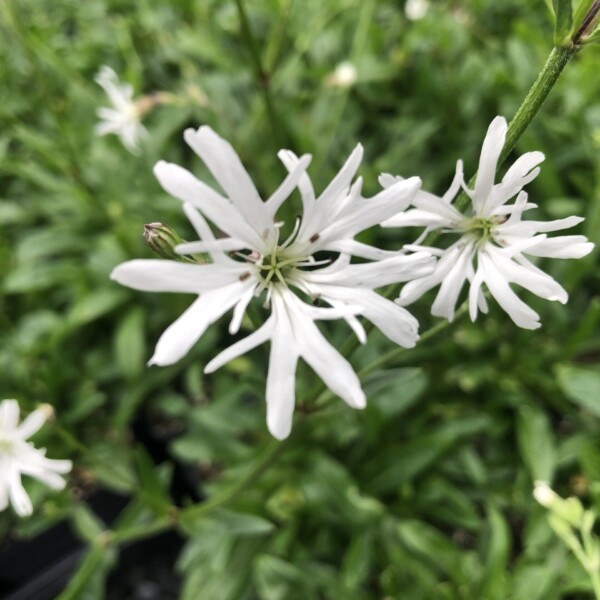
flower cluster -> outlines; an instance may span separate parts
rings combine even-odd
[[[185,131],[184,139],[203,161],[222,189],[221,194],[181,167],[160,160],[153,171],[164,189],[183,203],[183,209],[196,231],[200,240],[177,245],[174,251],[186,260],[133,260],[115,267],[111,278],[122,284],[142,291],[190,293],[199,297],[161,336],[149,364],[168,365],[182,358],[213,323],[232,308],[230,334],[237,334],[250,303],[257,297],[268,311],[263,323],[253,332],[223,351],[204,366],[207,373],[269,340],[270,356],[266,385],[267,421],[270,432],[280,440],[289,435],[295,401],[295,370],[301,357],[332,391],[354,408],[364,408],[366,399],[357,376],[348,361],[326,340],[315,321],[343,318],[364,344],[367,335],[358,317],[367,319],[392,341],[404,347],[413,347],[418,339],[418,321],[404,308],[435,286],[441,285],[431,313],[451,320],[464,282],[470,281],[469,306],[472,319],[488,309],[483,284],[518,326],[533,329],[539,326],[539,316],[514,294],[510,286],[513,282],[544,298],[565,302],[568,294],[559,284],[533,264],[528,257],[580,258],[593,248],[584,236],[562,236],[548,239],[545,233],[577,225],[582,220],[576,217],[547,222],[522,220],[523,213],[533,207],[522,188],[538,174],[543,154],[530,151],[517,160],[499,183],[494,183],[498,161],[505,142],[507,122],[499,116],[491,124],[483,145],[476,183],[471,191],[465,182],[460,160],[451,187],[442,198],[421,190],[419,177],[404,179],[385,174],[379,179],[384,189],[372,198],[363,198],[361,177],[353,181],[363,155],[359,144],[324,191],[318,197],[306,171],[312,158],[283,150],[278,155],[288,173],[270,197],[263,201],[232,146],[208,127]],[[422,225],[426,229],[417,242],[399,251],[382,250],[354,239],[365,229],[382,224],[389,227]],[[295,188],[300,192],[304,212],[288,236],[280,235],[286,224],[277,219],[279,211]],[[461,238],[445,249],[419,245],[428,234],[434,231],[459,234]],[[395,303],[376,293],[376,288],[407,281]],[[465,215],[451,204],[462,188],[470,199],[473,208]],[[194,265],[187,257],[202,254],[210,261]]]
[[[325,338],[314,321],[330,319],[344,319],[363,343],[367,335],[356,315],[364,315],[391,340],[406,347],[414,346],[418,338],[418,322],[407,310],[375,293],[375,288],[428,275],[432,271],[434,260],[425,251],[411,254],[384,251],[355,240],[356,235],[406,209],[421,185],[418,178],[400,181],[368,200],[361,195],[362,179],[352,182],[362,158],[362,147],[358,145],[335,178],[318,197],[306,172],[311,156],[298,157],[288,150],[278,154],[289,174],[268,199],[263,201],[233,148],[209,127],[185,131],[185,140],[202,159],[223,190],[222,195],[179,166],[160,161],[154,171],[164,189],[183,202],[183,208],[201,240],[179,245],[176,250],[182,254],[208,253],[210,264],[187,264],[164,260],[135,260],[119,265],[111,277],[122,284],[143,291],[196,293],[199,297],[162,335],[149,364],[168,365],[181,359],[214,321],[233,308],[230,333],[237,334],[250,301],[258,296],[270,312],[263,324],[256,331],[217,355],[204,369],[212,372],[227,362],[268,340],[271,345],[266,391],[268,427],[274,436],[281,439],[289,435],[295,399],[295,372],[299,357],[305,360],[333,392],[357,409],[365,406],[365,396],[358,379],[349,362]],[[281,206],[296,187],[300,191],[304,213],[286,240],[279,240],[283,224],[275,218]],[[227,236],[217,239],[205,219]],[[371,261],[352,265],[351,255]],[[328,306],[314,306],[321,300]]]
[[[45,405],[34,411],[19,424],[20,409],[16,400],[3,400],[0,404],[0,512],[8,507],[9,500],[18,515],[25,516],[32,514],[32,503],[21,482],[21,475],[27,475],[36,479],[55,490],[63,489],[66,481],[60,476],[71,471],[72,464],[70,460],[54,460],[46,458],[44,449],[37,449],[27,440],[40,429],[52,414],[52,409]]]

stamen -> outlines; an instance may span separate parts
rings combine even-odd
[[[301,216],[297,216],[295,222],[293,230],[289,237],[287,239],[280,248],[283,249],[287,247],[293,242],[297,235],[300,228],[302,222],[302,218]]]

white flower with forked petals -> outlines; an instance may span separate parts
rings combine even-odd
[[[114,134],[118,136],[125,147],[134,154],[139,152],[139,141],[147,135],[147,131],[140,121],[141,116],[138,104],[133,101],[133,87],[129,84],[121,83],[115,71],[107,66],[103,66],[96,77],[96,82],[103,88],[112,104],[112,108],[102,107],[98,109],[97,114],[101,121],[95,127],[96,135],[103,136],[109,134]]]
[[[354,240],[356,234],[406,208],[421,184],[417,178],[399,182],[370,199],[361,197],[361,182],[351,183],[363,155],[360,145],[318,199],[305,172],[311,156],[298,157],[286,150],[278,154],[290,174],[267,200],[263,201],[233,148],[208,127],[185,131],[185,139],[203,160],[226,195],[222,195],[179,166],[159,161],[154,172],[164,188],[184,203],[184,211],[196,229],[200,241],[181,244],[176,250],[183,254],[208,253],[213,261],[208,264],[187,264],[166,260],[132,260],[116,267],[111,277],[123,285],[146,291],[187,292],[199,297],[162,335],[149,364],[170,365],[184,356],[212,323],[233,308],[230,333],[237,333],[249,302],[258,296],[270,313],[261,327],[219,354],[204,369],[208,373],[269,339],[271,348],[266,391],[268,428],[279,440],[289,436],[295,400],[295,372],[299,357],[305,360],[333,392],[355,408],[363,408],[367,399],[349,362],[327,341],[314,322],[323,319],[345,319],[364,343],[366,335],[357,315],[362,314],[394,341],[409,348],[416,343],[418,323],[406,310],[372,291],[381,286],[423,276],[432,271],[434,259],[424,252],[409,255],[383,251]],[[290,236],[281,244],[279,240],[282,223],[275,221],[278,209],[296,187],[300,189],[304,212]],[[349,254],[380,260],[351,265]],[[228,236],[217,240],[205,217]],[[303,295],[315,302],[322,300],[330,306],[320,308],[302,300]],[[332,263],[331,253],[344,253]],[[314,253],[326,252],[316,259]]]
[[[32,514],[32,503],[21,482],[21,475],[27,475],[36,479],[55,490],[64,489],[65,481],[61,475],[68,473],[73,465],[70,460],[54,460],[46,458],[44,449],[36,449],[28,439],[39,430],[52,414],[51,408],[46,405],[34,411],[19,425],[20,408],[17,400],[3,400],[0,404],[0,511],[7,508],[9,501],[19,516],[26,516]]]
[[[455,178],[450,188],[442,198],[420,190],[412,201],[413,208],[384,222],[383,226],[424,226],[425,230],[417,242],[407,248],[427,251],[440,257],[435,270],[429,275],[409,282],[402,290],[397,302],[404,306],[412,303],[432,288],[441,285],[432,307],[432,314],[453,320],[457,299],[466,280],[470,281],[469,308],[471,319],[475,321],[478,311],[487,312],[487,303],[482,291],[483,284],[516,324],[527,329],[540,328],[539,315],[519,298],[510,287],[515,283],[542,298],[565,303],[568,298],[567,292],[554,279],[534,265],[527,257],[580,258],[592,251],[594,245],[581,235],[546,237],[547,233],[572,227],[584,220],[575,216],[546,222],[522,220],[522,213],[537,206],[527,202],[527,194],[521,189],[538,175],[544,156],[541,152],[529,152],[520,157],[508,170],[500,183],[494,183],[498,161],[505,142],[507,124],[504,118],[496,117],[490,125],[483,144],[474,190],[467,189],[463,178],[462,163],[458,161]],[[461,235],[460,239],[444,250],[417,245],[432,230]],[[471,213],[465,216],[451,204],[462,186],[472,201]],[[402,179],[382,174],[380,181],[384,188],[395,184]],[[516,196],[515,203],[507,203]]]

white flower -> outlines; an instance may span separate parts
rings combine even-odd
[[[19,516],[26,516],[32,514],[32,503],[21,483],[21,475],[27,475],[36,479],[55,490],[63,489],[66,481],[59,475],[68,473],[72,466],[71,460],[53,460],[45,457],[45,449],[36,449],[31,442],[25,441],[38,431],[52,414],[51,407],[44,405],[30,414],[19,425],[19,406],[17,400],[3,400],[0,404],[0,511],[7,508],[9,501]]]
[[[355,65],[348,61],[344,61],[338,65],[334,71],[328,76],[326,81],[328,85],[341,88],[351,88],[356,82],[358,74]]]
[[[103,88],[112,104],[112,108],[102,107],[98,109],[97,114],[101,121],[95,127],[96,135],[103,136],[109,134],[114,134],[118,136],[125,147],[134,154],[138,152],[140,140],[147,135],[147,131],[140,122],[141,117],[139,107],[133,100],[133,88],[130,84],[122,83],[113,69],[107,66],[103,66],[94,80]]]
[[[541,505],[547,508],[549,508],[561,499],[551,488],[547,482],[536,480],[534,483],[533,495],[536,501]]]
[[[400,182],[367,201],[361,196],[361,180],[350,185],[363,155],[359,145],[318,199],[305,172],[311,156],[298,157],[286,150],[278,154],[289,172],[281,186],[264,202],[232,147],[208,127],[185,131],[185,139],[202,159],[224,191],[225,197],[177,165],[159,161],[154,171],[164,189],[183,202],[185,211],[201,240],[179,245],[177,251],[183,254],[210,253],[212,264],[186,264],[165,260],[134,260],[117,266],[111,277],[123,285],[146,291],[197,293],[198,299],[161,336],[150,364],[168,365],[183,357],[211,324],[233,308],[230,333],[237,333],[247,306],[253,298],[263,295],[264,306],[272,311],[259,329],[219,354],[204,369],[208,373],[269,339],[271,344],[266,393],[268,430],[280,440],[289,435],[295,399],[295,370],[299,358],[303,358],[333,391],[354,408],[363,408],[366,400],[358,379],[348,361],[323,337],[314,320],[344,318],[363,342],[366,334],[356,316],[361,313],[394,341],[409,347],[416,343],[418,322],[404,309],[372,292],[374,288],[424,275],[432,271],[434,259],[422,252],[411,255],[383,251],[352,239],[361,231],[405,209],[420,186],[418,177]],[[302,196],[303,216],[285,242],[278,241],[283,224],[275,220],[277,211],[297,185]],[[349,254],[378,259],[374,262],[350,264]],[[204,216],[229,237],[216,239]],[[323,299],[330,307],[318,307],[304,301],[303,296],[315,302]],[[345,253],[332,264],[330,252]],[[323,260],[313,254],[324,251]]]
[[[490,125],[483,144],[475,186],[473,191],[465,187],[461,160],[457,164],[456,174],[451,186],[442,198],[420,190],[411,204],[415,207],[386,221],[383,226],[425,226],[425,231],[416,243],[406,248],[425,250],[440,257],[434,272],[426,277],[409,282],[403,289],[397,301],[402,305],[408,305],[436,286],[441,285],[432,307],[432,314],[452,320],[459,295],[466,280],[470,281],[469,310],[472,321],[476,319],[478,311],[487,312],[487,303],[481,289],[484,283],[491,294],[517,325],[527,329],[540,328],[539,315],[519,298],[511,288],[511,284],[516,284],[545,299],[566,303],[568,294],[554,279],[534,265],[527,257],[580,258],[590,253],[594,246],[583,235],[570,235],[547,238],[546,233],[572,227],[584,220],[575,216],[546,222],[522,220],[523,212],[537,206],[527,202],[527,194],[521,189],[538,175],[544,156],[541,152],[529,152],[520,157],[508,170],[500,183],[494,183],[497,164],[505,142],[507,124],[504,118],[496,117]],[[444,250],[419,246],[419,242],[432,230],[460,234],[460,239]],[[472,203],[470,214],[463,215],[451,203],[463,185]],[[383,186],[394,185],[401,179],[382,174],[380,181]],[[515,203],[506,204],[516,196]]]
[[[405,14],[408,19],[414,21],[423,19],[426,15],[429,9],[429,0],[407,0],[405,6]]]

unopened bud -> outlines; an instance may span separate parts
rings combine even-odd
[[[158,222],[148,224],[144,225],[144,231],[143,236],[145,241],[152,251],[159,256],[166,259],[179,260],[185,259],[175,251],[175,247],[180,244],[185,242],[171,226]]]

